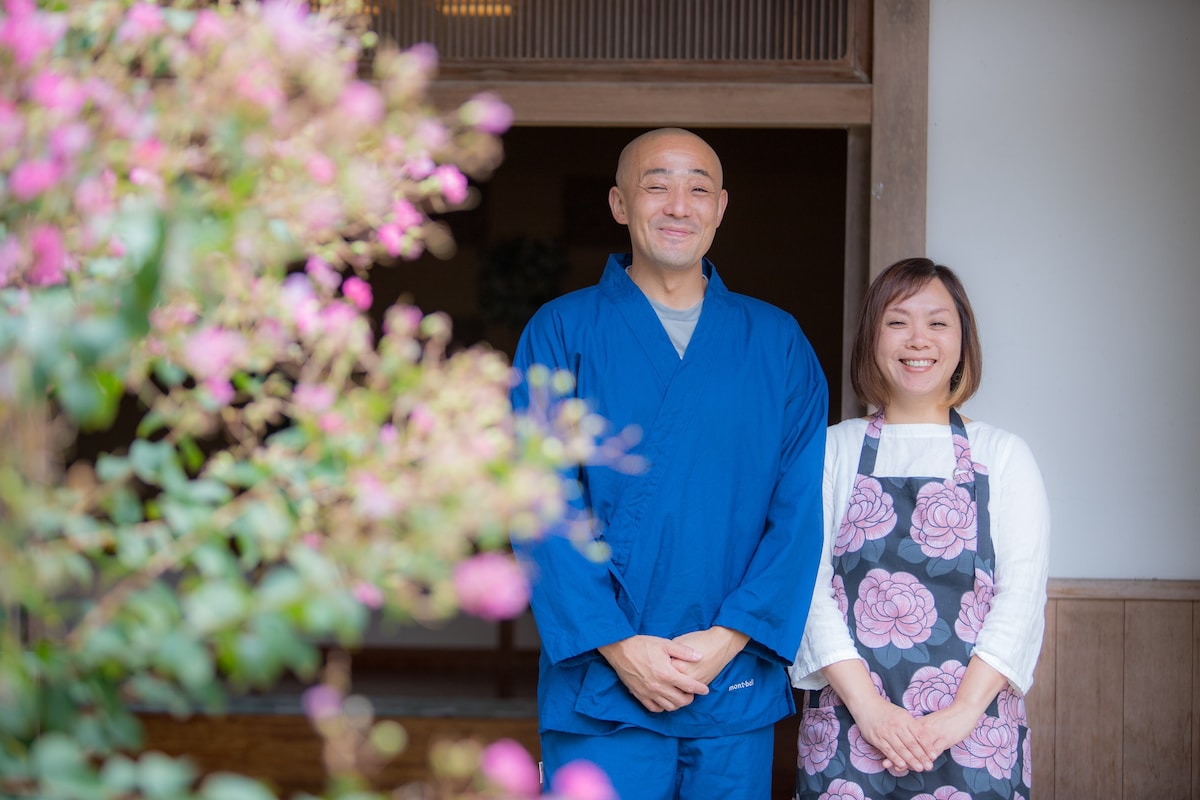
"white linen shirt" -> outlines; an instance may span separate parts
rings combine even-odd
[[[971,653],[1005,676],[1014,689],[1023,694],[1031,687],[1044,631],[1050,513],[1041,473],[1027,444],[1017,436],[981,421],[965,423],[973,462],[986,466],[990,492],[988,508],[995,557],[993,602]],[[794,664],[789,669],[793,686],[802,689],[819,689],[828,684],[819,670],[836,662],[861,658],[833,595],[832,545],[849,502],[868,420],[856,417],[828,428],[823,481],[824,515],[824,549],[805,632]],[[956,465],[950,426],[937,424],[884,424],[874,474],[888,477],[951,476]]]

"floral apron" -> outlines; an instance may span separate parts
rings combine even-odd
[[[953,478],[873,476],[883,422],[880,412],[868,424],[850,502],[833,545],[834,593],[858,649],[879,692],[918,717],[947,706],[955,696],[993,595],[994,552],[988,517],[988,480],[985,467],[972,461],[965,427],[957,411],[949,410],[956,465]],[[968,800],[972,798],[1030,798],[1030,746],[1023,698],[1006,684],[967,739],[941,753],[928,773],[884,770],[882,754],[862,737],[849,712],[832,687],[809,692],[800,724],[796,796],[801,800]]]

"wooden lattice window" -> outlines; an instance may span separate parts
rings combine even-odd
[[[811,82],[816,81],[867,82],[870,3],[865,0],[373,0],[370,5],[371,26],[380,36],[405,46],[428,41],[440,52],[442,78],[462,80],[626,80],[652,82],[685,79],[716,79],[727,81]]]

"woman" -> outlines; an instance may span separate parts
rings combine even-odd
[[[962,285],[951,270],[922,257],[893,263],[869,287],[852,354],[852,385],[860,400],[875,411],[869,417],[847,420],[829,429],[824,475],[825,549],[804,638],[791,672],[794,686],[809,690],[800,726],[797,797],[946,800],[987,797],[1029,800],[1031,761],[1023,696],[1030,687],[1043,633],[1049,514],[1040,472],[1026,444],[1016,436],[979,421],[964,421],[956,410],[979,388],[982,360],[974,316]]]

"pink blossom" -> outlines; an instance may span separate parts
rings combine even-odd
[[[943,483],[931,482],[920,488],[912,517],[912,539],[920,545],[922,551],[931,558],[955,559],[965,550],[974,552],[977,548],[976,509],[969,492],[949,479]]]
[[[477,555],[456,565],[453,571],[452,582],[461,610],[484,619],[495,620],[510,619],[519,615],[527,606],[530,594],[529,583],[522,569],[513,558],[499,553],[491,552]]]
[[[424,249],[422,243],[395,223],[386,223],[379,228],[378,233],[379,240],[388,254],[394,257],[398,256],[408,260],[412,260],[418,257]]]
[[[21,67],[28,67],[43,55],[50,52],[62,37],[67,27],[67,20],[63,15],[38,12],[32,0],[5,0],[7,17],[0,22],[0,45],[8,48],[14,53],[16,64]]]
[[[953,702],[966,670],[965,666],[956,660],[949,660],[938,666],[923,666],[915,672],[903,694],[903,706],[915,716],[920,716],[937,711],[948,706]]]
[[[820,795],[819,800],[870,800],[864,792],[863,788],[854,782],[839,778],[831,781],[826,791]]]
[[[310,54],[312,49],[318,44],[318,39],[308,16],[307,3],[302,3],[297,0],[267,0],[262,7],[262,17],[267,29],[274,33],[277,45],[282,53],[291,56]]]
[[[1027,719],[1024,698],[1008,684],[1006,683],[998,695],[998,713],[1001,720],[1020,726],[1027,726]]]
[[[332,407],[337,395],[331,386],[324,384],[299,384],[294,388],[292,398],[295,405],[303,411],[314,414],[322,413]]]
[[[306,689],[302,696],[302,705],[307,716],[314,721],[319,721],[331,718],[340,713],[342,705],[342,696],[338,690],[327,684],[317,684]]]
[[[235,84],[235,90],[239,96],[255,105],[260,106],[269,112],[274,112],[286,104],[286,94],[282,86],[280,78],[273,65],[265,59],[259,59],[242,71]]]
[[[975,643],[982,628],[984,620],[990,611],[994,593],[994,584],[991,576],[982,570],[976,569],[973,589],[963,594],[960,603],[960,610],[955,622],[955,631],[959,638],[966,642]]]
[[[322,548],[324,539],[317,533],[313,532],[309,532],[301,535],[301,543],[312,549],[318,550]]]
[[[371,583],[365,582],[357,582],[353,589],[353,595],[358,602],[367,607],[373,609],[378,609],[383,606],[384,598],[382,590],[377,586]]]
[[[305,270],[312,278],[314,283],[324,289],[331,291],[338,287],[341,279],[339,275],[328,262],[317,256],[311,256],[306,261]]]
[[[220,14],[209,8],[205,8],[198,12],[192,28],[188,35],[188,39],[192,46],[198,49],[205,49],[216,43],[225,41],[228,37],[228,32],[225,21]]]
[[[48,110],[62,113],[67,116],[74,116],[81,110],[87,98],[87,93],[73,78],[61,75],[50,70],[45,70],[34,76],[29,85],[30,100]]]
[[[14,197],[20,201],[28,201],[43,194],[54,186],[60,178],[60,167],[52,161],[46,160],[31,160],[19,163],[12,171],[9,181],[9,187]]]
[[[928,793],[924,793],[914,796],[913,800],[972,800],[971,795],[952,786],[943,786],[935,790],[932,794]]]
[[[90,176],[81,180],[75,191],[74,199],[76,207],[85,215],[91,217],[107,214],[113,210],[115,202],[116,175],[110,170],[106,169],[98,175]]]
[[[454,165],[441,165],[435,169],[432,177],[437,179],[442,193],[449,202],[456,204],[464,202],[468,195],[468,183],[466,178]]]
[[[386,447],[395,444],[399,439],[399,433],[394,424],[387,423],[380,427],[379,437],[380,443]]]
[[[884,416],[882,412],[872,415],[869,421],[867,431],[867,435],[872,438],[878,439],[881,437],[884,420]]]
[[[342,291],[346,298],[361,310],[366,311],[371,308],[373,301],[372,289],[368,283],[357,277],[351,275],[342,283]]]
[[[552,777],[552,788],[555,793],[563,796],[564,800],[617,800],[617,795],[608,777],[598,766],[587,760],[573,760],[558,769]]]
[[[460,108],[460,114],[464,122],[482,131],[493,134],[501,134],[508,130],[513,121],[513,110],[497,96],[489,92],[485,92],[475,96]]]
[[[957,433],[952,437],[956,460],[954,475],[956,481],[968,482],[974,479],[974,470],[970,455],[969,441]]]
[[[1001,780],[1010,777],[1010,773],[1017,760],[1018,731],[1015,725],[1009,724],[997,718],[984,715],[973,732],[964,740],[952,746],[950,751],[953,761],[965,767],[974,768],[984,768],[994,779]]]
[[[134,146],[131,152],[131,161],[140,166],[151,169],[158,169],[162,165],[166,152],[166,147],[157,137],[149,136],[138,141]]]
[[[858,475],[850,495],[849,503],[831,551],[835,556],[860,550],[867,540],[873,540],[885,537],[894,529],[897,520],[891,496],[883,491],[882,486],[878,480],[870,476]]]
[[[343,214],[343,208],[341,202],[336,196],[329,194],[322,194],[314,197],[301,209],[299,223],[305,228],[318,231],[331,230],[339,225]]]
[[[183,355],[185,362],[194,375],[201,379],[212,377],[227,377],[237,361],[242,358],[245,350],[245,339],[236,332],[217,327],[207,327],[192,334],[184,344]]]
[[[884,772],[884,755],[860,733],[859,727],[855,724],[848,730],[849,756],[850,763],[863,773],[872,774]],[[900,770],[889,767],[888,772],[898,777],[908,774],[908,770]]]
[[[23,115],[19,112],[14,104],[0,97],[0,151],[15,149],[22,140],[25,133],[25,120]]]
[[[844,577],[839,574],[835,574],[832,579],[831,583],[835,602],[842,616],[843,620],[848,620],[849,603],[845,587]]]
[[[369,520],[380,520],[388,518],[395,514],[400,505],[400,500],[391,487],[385,484],[375,475],[368,472],[354,474],[352,481],[355,497],[354,502],[356,511]]]
[[[130,7],[123,22],[118,31],[118,40],[136,42],[160,34],[165,28],[165,21],[161,9],[155,4],[144,2],[139,2]]]
[[[69,162],[89,147],[93,139],[91,129],[81,123],[74,123],[57,127],[51,131],[49,139],[50,151],[59,162]]]
[[[823,771],[836,753],[840,724],[833,708],[829,707],[807,708],[803,713],[798,738],[798,764],[807,774],[816,775]]]
[[[383,98],[378,89],[371,85],[362,81],[352,81],[344,89],[338,103],[339,113],[348,125],[374,126],[378,124],[383,118],[385,108]]]
[[[411,145],[416,144],[421,151],[428,152],[438,151],[450,141],[450,135],[446,127],[439,119],[424,119],[417,122],[413,129]],[[426,175],[433,171],[431,166]]]
[[[406,161],[401,171],[403,175],[419,181],[423,180],[432,174],[436,168],[436,163],[426,154],[415,155]]]
[[[437,68],[439,59],[437,50],[435,46],[426,42],[421,42],[413,45],[405,51],[404,56],[413,63],[418,70],[425,73],[431,73]]]
[[[164,186],[162,177],[152,170],[144,167],[137,166],[132,168],[129,175],[130,182],[134,185],[151,189],[156,191],[161,190]]]
[[[235,396],[235,391],[230,381],[226,378],[211,376],[204,380],[203,385],[213,399],[220,405],[225,406],[232,402]]]
[[[325,307],[321,312],[320,317],[323,330],[328,334],[335,337],[342,337],[348,334],[358,317],[358,312],[350,306],[340,303],[335,303]]]
[[[427,435],[432,431],[436,424],[436,417],[425,404],[418,404],[412,410],[409,415],[409,422],[411,427],[417,432],[423,435]]]
[[[33,254],[33,266],[29,276],[29,282],[34,285],[45,286],[60,284],[66,281],[66,273],[68,266],[67,252],[59,229],[46,223],[35,227],[30,236],[31,249]]]
[[[335,435],[345,430],[346,426],[345,419],[339,414],[332,412],[327,412],[319,416],[317,422],[320,429],[327,434]]]
[[[538,768],[529,754],[519,743],[511,739],[501,739],[486,747],[481,756],[480,767],[485,777],[505,793],[521,797],[527,797],[537,795],[540,789],[540,778]]]
[[[859,586],[859,597],[854,604],[854,612],[859,638],[867,647],[878,648],[891,644],[903,649],[908,649],[928,639],[937,620],[937,612],[932,594],[915,576],[903,572],[889,573],[882,569],[877,568],[869,571]]]
[[[332,159],[320,153],[314,153],[308,159],[305,165],[307,172],[313,180],[322,185],[327,185],[333,182],[336,175],[336,166]]]
[[[392,214],[395,223],[402,231],[406,231],[411,228],[421,225],[425,220],[424,215],[419,211],[415,207],[409,200],[401,198],[393,203]]]

